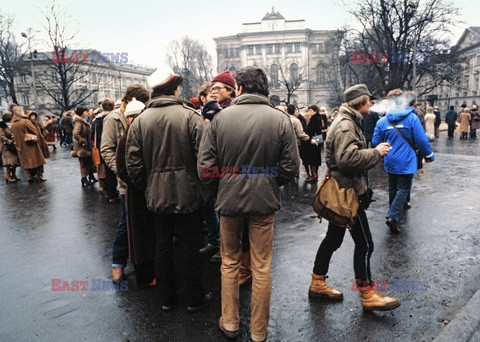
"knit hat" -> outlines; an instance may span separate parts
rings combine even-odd
[[[231,87],[231,88],[235,89],[235,84],[236,84],[235,80],[229,71],[224,71],[216,76],[212,81],[212,83],[216,82],[220,82]]]
[[[153,88],[161,88],[165,87],[169,84],[174,80],[176,76],[172,68],[166,65],[160,65],[152,75],[147,78],[147,82],[150,87]]]
[[[198,98],[194,97],[190,98],[189,102],[194,105],[194,106],[196,110],[200,109],[200,102]]]
[[[124,115],[126,117],[138,114],[145,108],[145,104],[139,101],[137,101],[135,97],[133,97],[131,102],[128,103],[126,107]]]

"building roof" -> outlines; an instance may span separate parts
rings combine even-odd
[[[285,19],[279,12],[275,12],[274,7],[272,7],[272,12],[267,12],[267,13],[262,19],[262,21],[265,20]]]

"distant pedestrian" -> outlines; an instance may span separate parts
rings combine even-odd
[[[90,131],[90,124],[84,120],[89,111],[87,107],[80,106],[75,109],[76,114],[73,119],[74,125],[73,135],[74,141],[73,151],[71,153],[72,157],[78,158],[80,164],[81,182],[82,186],[86,186],[98,181],[94,175],[95,170],[91,155],[91,151],[92,145]]]
[[[73,139],[72,135],[73,131],[73,118],[74,112],[72,111],[68,111],[63,119],[63,124],[65,136],[64,145],[67,146],[71,146],[73,143]]]
[[[19,165],[17,153],[11,128],[12,127],[11,120],[11,114],[6,113],[2,117],[2,121],[0,121],[0,133],[1,153],[2,163],[5,168],[5,173],[6,183],[13,183],[20,180],[16,175],[16,169]]]
[[[316,183],[318,180],[318,169],[321,164],[321,152],[323,143],[319,144],[320,145],[305,144],[302,146],[304,149],[304,160],[305,164],[310,166],[311,176],[306,179],[305,182],[309,182]],[[308,108],[308,112],[310,117],[305,133],[307,133],[312,140],[314,136],[322,136],[323,140],[323,134],[326,130],[328,125],[326,118],[326,115],[320,115],[318,106],[314,105],[310,105]]]
[[[369,115],[363,117],[363,124],[362,122],[363,131],[367,144],[367,148],[371,147],[371,143],[375,127],[376,124],[379,119],[379,116],[377,112],[372,111],[371,110]]]
[[[46,163],[44,155],[38,141],[40,138],[41,133],[29,118],[25,114],[22,107],[17,106],[12,108],[12,125],[11,129],[15,144],[19,161],[21,166],[25,171],[28,183],[33,183],[35,180],[40,181],[47,181],[43,176],[43,165]]]
[[[435,114],[434,133],[435,138],[438,139],[439,137],[440,128],[441,122],[441,114],[438,106],[434,106],[434,110],[433,113]]]
[[[415,108],[416,114],[419,119],[422,126],[424,130],[426,130],[425,119],[425,111],[423,110],[423,106],[419,103],[415,103]]]
[[[57,130],[50,115],[45,115],[43,124],[43,128],[44,128],[46,132],[45,139],[47,146],[51,146],[53,147],[53,151],[56,151],[56,141],[55,143],[56,136],[56,132]]]
[[[472,108],[471,112],[470,110],[471,118],[470,138],[475,138],[477,137],[476,132],[477,129],[480,129],[480,113],[477,105],[473,105]]]
[[[446,122],[448,126],[448,138],[454,138],[454,132],[456,128],[456,126],[458,115],[456,111],[454,110],[454,106],[452,105],[446,113],[445,123]]]
[[[435,134],[435,125],[436,117],[433,110],[433,107],[429,106],[428,108],[427,106],[427,112],[425,115],[425,120],[426,134],[430,136],[434,136]]]
[[[460,124],[459,129],[459,130],[461,134],[460,139],[468,139],[469,123],[471,119],[471,115],[468,109],[468,108],[465,107],[460,114],[458,120]]]

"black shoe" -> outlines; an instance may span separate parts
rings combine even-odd
[[[97,180],[93,174],[92,174],[88,176],[89,181],[92,183],[98,182],[98,178]]]
[[[389,227],[392,233],[397,234],[401,233],[397,225],[397,221],[392,218],[387,218],[386,223]]]
[[[409,202],[405,203],[403,209],[406,210],[410,209],[411,208],[411,204],[412,203]]]
[[[187,309],[189,313],[194,313],[204,308],[210,304],[212,300],[213,296],[212,292],[207,292],[209,293],[206,293],[201,301],[201,302],[196,305],[192,306],[187,306]]]
[[[210,245],[211,244],[207,244],[207,245],[199,250],[200,254],[203,254],[208,255],[215,254],[219,249]]]
[[[85,186],[86,186],[93,184],[89,181],[88,181],[86,177],[85,177],[81,179],[82,187]]]

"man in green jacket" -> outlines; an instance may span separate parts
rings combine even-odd
[[[246,67],[236,73],[236,97],[229,107],[218,113],[207,129],[200,148],[198,162],[198,171],[203,182],[217,195],[216,208],[220,216],[220,248],[222,260],[221,272],[222,276],[222,315],[219,321],[219,327],[227,337],[237,337],[239,327],[239,287],[238,278],[242,253],[242,235],[244,224],[248,225],[253,282],[252,298],[251,337],[252,341],[264,341],[267,335],[272,282],[271,269],[273,242],[274,212],[280,208],[280,186],[290,181],[299,170],[299,157],[296,137],[288,114],[274,108],[267,98],[269,94],[267,77],[262,69],[257,67]]]
[[[363,308],[367,310],[379,310],[384,311],[393,309],[399,306],[400,302],[395,298],[383,296],[377,292],[379,286],[371,280],[370,259],[374,246],[365,210],[368,206],[366,198],[368,193],[368,181],[367,170],[379,163],[384,155],[388,154],[390,148],[388,143],[382,143],[373,148],[367,148],[366,140],[362,132],[362,118],[369,115],[373,97],[364,84],[358,84],[347,89],[344,94],[345,103],[340,107],[339,113],[330,127],[326,142],[326,163],[331,172],[331,176],[335,178],[341,188],[354,188],[358,196],[359,204],[358,213],[353,228],[349,230],[355,244],[354,255],[354,268],[355,278],[349,286],[355,291],[359,291]],[[323,298],[333,300],[343,300],[342,292],[327,285],[325,281],[332,255],[341,245],[345,234],[346,228],[329,223],[326,235],[319,247],[315,260],[309,294],[311,298]]]
[[[154,222],[156,238],[156,251],[155,260],[157,285],[159,289],[163,311],[172,311],[177,301],[176,292],[173,252],[173,236],[179,237],[180,273],[186,285],[187,309],[192,313],[204,308],[211,302],[212,292],[206,293],[202,283],[202,269],[199,247],[201,245],[203,222],[202,208],[208,199],[208,191],[203,185],[196,172],[197,154],[204,127],[203,118],[194,110],[193,105],[179,98],[180,86],[183,80],[181,76],[176,75],[170,67],[165,66],[157,69],[147,80],[153,89],[151,101],[147,103],[146,108],[133,122],[128,131],[126,146],[126,161],[128,174],[136,187],[144,191],[148,209],[154,213]]]

